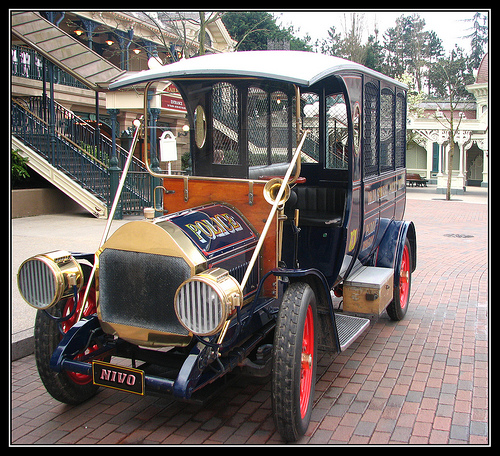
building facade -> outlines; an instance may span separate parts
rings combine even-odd
[[[17,98],[48,96],[51,82],[55,101],[84,121],[98,126],[101,132],[111,138],[113,127],[118,144],[127,146],[132,133],[132,123],[142,110],[142,97],[132,92],[118,100],[115,94],[107,94],[105,77],[94,90],[71,74],[84,61],[91,56],[96,59],[95,66],[106,63],[123,73],[146,70],[153,59],[161,64],[168,64],[179,59],[198,55],[200,47],[200,25],[199,12],[174,13],[103,11],[42,11],[38,12],[25,12],[45,19],[42,30],[22,36],[14,32],[11,37],[11,96]],[[177,136],[181,154],[187,150],[186,114],[180,95],[172,86],[168,93],[162,96],[153,111],[157,125],[173,131]],[[54,67],[49,78],[47,58],[38,47],[37,41],[46,40],[54,32],[61,43],[66,39],[83,45],[78,49],[71,64],[62,59],[52,59]],[[215,53],[233,51],[236,43],[229,35],[220,17],[205,26],[204,53]],[[13,30],[18,23],[14,12],[12,18]],[[144,160],[143,152],[136,151],[137,158]],[[54,31],[47,30],[47,20]],[[56,52],[49,52],[53,57]],[[25,27],[21,33],[30,28]]]
[[[450,109],[449,103],[431,102],[422,103],[420,107],[424,111],[421,117],[408,116],[408,135],[413,139],[408,143],[407,154],[407,166],[408,172],[417,173],[426,178],[432,183],[437,185],[438,193],[444,193],[447,185],[448,169],[452,166],[452,193],[459,194],[464,192],[468,186],[477,186],[488,187],[489,178],[488,174],[489,152],[488,135],[489,131],[488,94],[488,53],[483,58],[477,74],[475,83],[467,86],[467,90],[475,96],[475,102],[465,103],[459,103],[454,109],[454,126],[459,125],[455,138],[455,145],[452,164],[448,163],[449,141],[449,127]]]

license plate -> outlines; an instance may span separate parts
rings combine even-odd
[[[93,384],[101,386],[111,388],[136,394],[140,395],[144,395],[144,372],[137,369],[114,365],[100,361],[92,361],[92,370]]]

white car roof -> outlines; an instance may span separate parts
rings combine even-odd
[[[183,78],[210,76],[226,76],[255,77],[285,81],[302,86],[310,86],[324,78],[342,71],[356,71],[371,75],[387,81],[406,89],[406,85],[357,63],[340,58],[312,52],[292,51],[244,51],[213,54],[187,59],[153,69],[141,71],[127,76],[110,84],[109,88],[114,89],[155,80],[173,80]]]

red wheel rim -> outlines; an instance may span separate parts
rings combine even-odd
[[[409,251],[407,245],[404,246],[400,271],[400,281],[399,285],[400,299],[400,305],[403,310],[406,306],[408,301],[409,296],[410,282],[410,262]]]
[[[308,306],[304,327],[302,347],[301,360],[300,396],[300,407],[301,417],[303,420],[306,415],[310,399],[313,377],[314,335],[314,325],[313,314],[311,306]]]
[[[85,289],[82,289],[78,297],[77,309],[71,318],[61,323],[61,326],[63,333],[67,333],[72,326],[77,322],[78,315],[81,308]],[[91,288],[84,311],[83,312],[82,317],[90,316],[96,312],[95,289]],[[66,373],[72,381],[80,385],[84,385],[89,383],[93,380],[91,376],[68,371]],[[66,316],[70,314],[73,308],[74,302],[74,298],[72,297],[66,301],[63,311],[62,316]],[[75,360],[96,350],[97,350],[97,346],[87,347],[87,350],[81,355],[75,356]]]

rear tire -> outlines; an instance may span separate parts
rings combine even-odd
[[[281,305],[275,332],[273,368],[272,375],[272,394],[274,421],[277,429],[284,440],[288,442],[296,441],[306,433],[310,421],[314,396],[316,377],[317,351],[316,335],[317,321],[317,313],[315,293],[309,285],[301,282],[297,282],[290,285],[286,291]]]
[[[398,321],[402,320],[405,316],[408,308],[411,288],[411,267],[412,261],[410,244],[408,238],[406,238],[401,260],[398,271],[399,281],[394,284],[394,298],[387,308],[387,312],[391,320]]]

